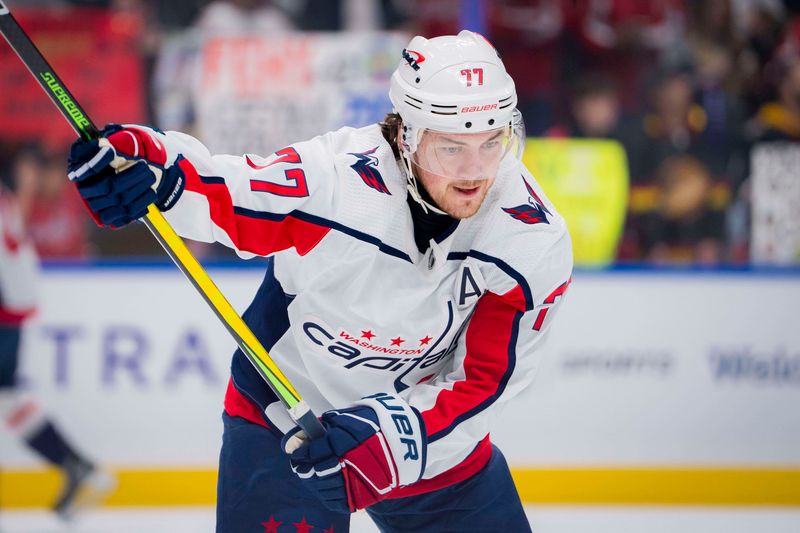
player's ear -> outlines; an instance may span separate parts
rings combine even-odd
[[[402,119],[398,117],[397,125],[396,138],[395,140],[398,147],[402,146],[403,123]]]

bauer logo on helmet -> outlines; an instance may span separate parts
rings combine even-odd
[[[496,103],[494,104],[480,105],[474,106],[462,107],[460,111],[462,113],[468,113],[486,111],[494,110],[498,108],[498,104]]]

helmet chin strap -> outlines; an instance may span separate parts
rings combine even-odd
[[[400,155],[403,162],[401,168],[405,175],[407,182],[407,189],[412,198],[420,205],[426,214],[430,212],[442,215],[448,215],[448,214],[424,199],[420,193],[418,183],[413,171],[413,167],[411,161],[411,155],[417,148],[422,132],[411,124],[407,122],[403,122],[402,127],[402,142],[398,140]]]
[[[419,191],[417,181],[414,175],[409,155],[404,151],[401,150],[401,158],[403,161],[402,169],[405,174],[407,181],[407,189],[412,198],[421,205],[425,213],[431,212],[442,215],[450,215],[423,199]]]

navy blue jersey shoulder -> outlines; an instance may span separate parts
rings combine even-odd
[[[288,307],[293,297],[285,293],[274,275],[274,262],[271,257],[267,262],[267,266],[264,278],[253,300],[242,317],[255,336],[260,340],[265,349],[269,352],[290,326],[288,314]],[[262,411],[271,403],[278,401],[278,397],[269,388],[241,350],[237,349],[233,357],[231,368],[232,378],[237,389],[257,405]]]

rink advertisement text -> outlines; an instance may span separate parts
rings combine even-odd
[[[39,337],[40,350],[37,355],[52,362],[46,372],[23,372],[20,378],[24,383],[60,389],[68,388],[75,380],[75,372],[84,372],[87,364],[92,366],[91,374],[106,391],[127,383],[144,389],[159,386],[177,388],[189,380],[217,389],[227,380],[226,358],[224,354],[213,354],[210,349],[206,333],[198,326],[188,326],[181,328],[171,342],[154,337],[150,331],[137,325],[110,325],[97,329],[77,324],[44,324],[29,333]]]
[[[788,276],[775,277],[722,274],[674,275],[578,272],[542,348],[518,356],[536,358],[537,372],[531,388],[519,393],[495,419],[491,439],[502,448],[512,467],[535,464],[635,464],[647,467],[668,464],[717,465],[800,464],[800,394],[800,329],[794,325],[794,310],[800,298],[800,278]],[[45,269],[41,282],[39,314],[25,326],[20,372],[27,392],[34,394],[82,448],[115,465],[216,466],[221,430],[220,416],[235,343],[174,268],[108,268]],[[296,338],[345,372],[388,380],[402,393],[459,355],[448,341],[459,332],[406,331],[401,327],[376,330],[359,323],[340,328],[331,316],[324,321],[303,320]],[[260,268],[222,268],[209,271],[218,286],[240,312],[248,306],[264,274]],[[37,463],[17,445],[0,437],[0,456],[14,468],[32,467]],[[741,303],[765,301],[756,320]]]

